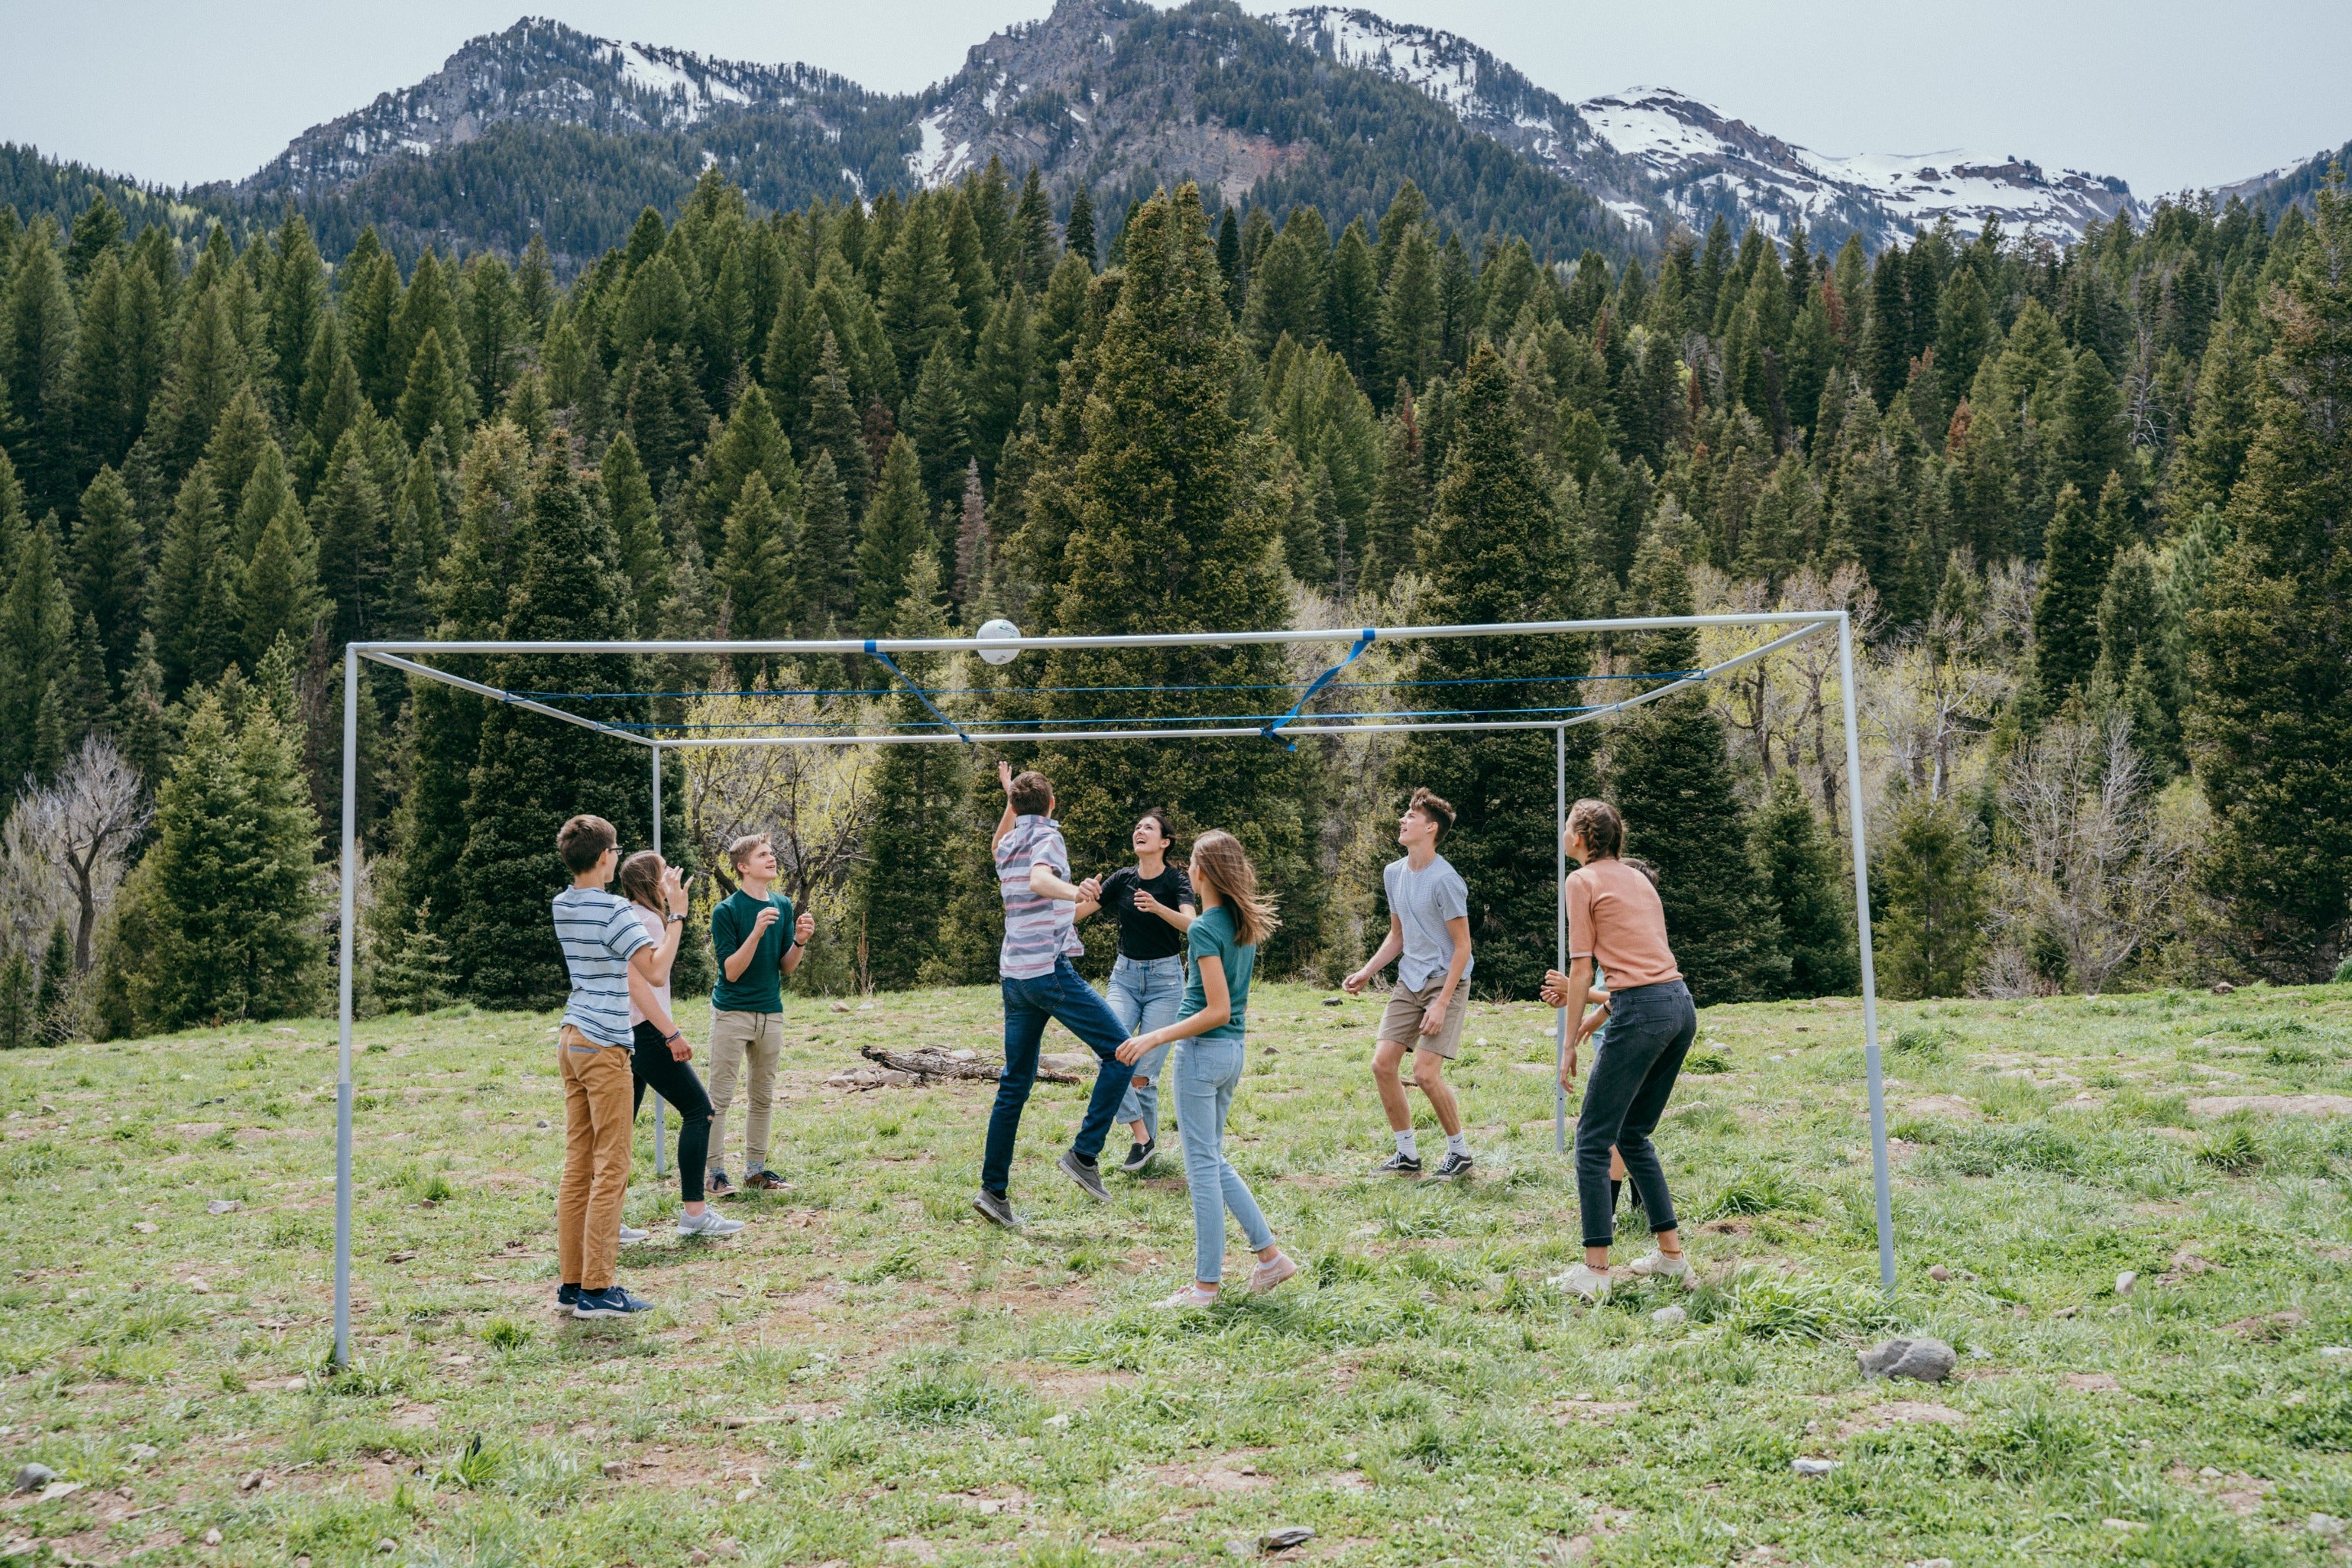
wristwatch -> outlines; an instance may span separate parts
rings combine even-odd
[[[666,923],[682,923],[688,918],[686,914],[675,912],[666,912]]]

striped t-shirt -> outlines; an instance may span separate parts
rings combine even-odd
[[[630,956],[652,942],[629,902],[603,890],[572,887],[558,894],[551,902],[554,923],[572,985],[562,1020],[593,1041],[605,1046],[628,1047],[633,1041],[626,973]]]
[[[1066,900],[1047,899],[1033,891],[1029,880],[1033,865],[1042,863],[1066,879],[1070,858],[1058,825],[1043,815],[1023,815],[997,846],[995,855],[1005,918],[1004,932],[1000,952],[1000,973],[1006,979],[1034,979],[1052,973],[1060,955],[1085,952],[1074,931],[1075,905]]]

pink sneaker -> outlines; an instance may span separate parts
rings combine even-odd
[[[1247,1282],[1247,1289],[1252,1294],[1268,1291],[1298,1273],[1297,1264],[1286,1254],[1278,1252],[1273,1259],[1256,1264],[1252,1270]]]

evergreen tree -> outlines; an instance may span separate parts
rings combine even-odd
[[[45,1044],[58,1045],[72,1037],[77,1029],[72,1009],[74,975],[71,939],[65,921],[61,918],[52,923],[41,961],[34,1007],[35,1027]]]
[[[1776,910],[1790,964],[1787,994],[1800,997],[1852,994],[1859,984],[1859,963],[1854,930],[1838,858],[1795,773],[1785,770],[1777,774],[1753,825],[1754,856],[1770,903]]]
[[[1079,258],[1091,275],[1099,266],[1099,247],[1095,226],[1092,198],[1087,187],[1082,184],[1072,194],[1063,243],[1066,253]]]
[[[568,988],[561,954],[544,916],[549,900],[568,880],[553,851],[554,831],[572,815],[593,812],[613,823],[625,843],[645,843],[650,827],[650,792],[641,752],[613,741],[581,741],[573,729],[505,704],[486,712],[464,809],[466,838],[452,878],[457,895],[448,933],[451,964],[473,999],[487,1005],[545,1007],[559,1001]],[[628,634],[628,593],[609,525],[560,451],[551,451],[537,464],[513,547],[516,566],[503,631],[511,640],[611,640]],[[586,692],[642,690],[635,659],[627,657],[569,655],[511,659],[494,666],[496,684]],[[627,723],[647,718],[642,699],[597,703],[599,717]]]
[[[422,443],[428,432],[436,427],[447,433],[462,431],[471,424],[472,396],[446,347],[437,329],[428,329],[410,361],[410,370],[396,409],[396,422],[403,436],[412,447]]]
[[[2061,395],[2053,482],[2075,484],[2085,497],[2099,494],[2112,472],[2128,479],[2137,471],[2128,441],[2120,392],[2102,358],[2086,348],[2076,353]],[[2111,547],[2122,542],[2110,540]]]
[[[858,913],[866,978],[877,986],[894,989],[937,981],[945,902],[940,896],[942,868],[953,863],[964,795],[964,763],[952,746],[906,744],[883,747],[873,779],[874,816],[865,840],[868,847],[853,883],[852,904]],[[914,561],[906,593],[888,628],[890,636],[935,638],[948,634],[947,621],[939,604],[940,574],[936,560],[927,553]],[[936,732],[936,721],[913,693],[901,688],[891,700],[892,718],[904,733]],[[949,661],[937,656],[908,655],[898,660],[909,681],[925,688],[946,684]]]
[[[431,619],[427,599],[431,576],[446,550],[447,539],[442,477],[446,457],[437,432],[412,457],[401,491],[392,502],[387,555],[387,579],[379,625],[383,636],[406,638],[424,636]]]
[[[2037,686],[2045,702],[2054,705],[2089,677],[2098,659],[2098,607],[2114,554],[2114,542],[2106,539],[2080,491],[2071,481],[2061,489],[2046,538],[2043,569],[2033,604],[2034,668]]]
[[[910,384],[933,350],[944,342],[951,355],[961,356],[964,331],[958,288],[935,202],[919,201],[910,207],[906,223],[886,258],[877,304],[896,362],[899,384]]]
[[[22,949],[11,950],[5,965],[0,965],[0,1050],[15,1050],[36,1044],[35,977]]]
[[[1973,824],[1949,797],[1936,802],[1918,795],[1907,795],[1896,802],[1885,830],[1875,836],[1877,850],[1871,878],[1877,978],[1891,998],[1952,996],[1963,994],[1974,968],[1987,911],[1983,856]]]
[[[34,508],[69,507],[75,487],[72,434],[72,358],[78,314],[54,241],[54,226],[45,219],[17,244],[12,272],[0,292],[0,416],[6,420],[0,431]]]
[[[2347,899],[2352,899],[2352,542],[2344,525],[2352,505],[2352,197],[2332,187],[2315,195],[2312,224],[2269,315],[2273,339],[2258,383],[2254,432],[2225,516],[2236,537],[2215,569],[2190,622],[2194,659],[2191,749],[2216,821],[2204,876],[2209,889],[2232,901],[2242,962],[2281,981],[2325,978],[2347,946]]]
[[[167,693],[175,697],[191,687],[214,681],[236,654],[235,563],[227,545],[227,529],[208,468],[199,463],[183,481],[163,539],[150,609]]]
[[[17,551],[11,579],[0,601],[0,775],[10,796],[29,773],[45,784],[51,770],[63,759],[63,715],[52,710],[46,736],[42,732],[44,702],[54,704],[53,687],[66,672],[76,616],[58,572],[58,550],[50,520],[32,529]]]
[[[73,594],[76,609],[95,617],[110,678],[118,678],[128,668],[142,626],[148,587],[146,550],[140,521],[129,492],[113,468],[104,467],[83,493],[72,549]]]
[[[730,607],[728,617],[729,636],[750,639],[789,637],[799,608],[793,573],[794,531],[791,517],[774,503],[764,475],[756,470],[746,479],[726,523],[723,550],[713,574]]]
[[[919,555],[934,554],[937,547],[915,447],[903,434],[893,438],[883,464],[877,487],[860,526],[856,552],[857,626],[862,628],[886,626],[906,593],[914,561]]]
[[[1416,388],[1424,387],[1438,363],[1444,321],[1438,296],[1439,257],[1427,231],[1415,224],[1398,238],[1393,263],[1387,268],[1380,310],[1381,370],[1383,376]],[[1391,232],[1384,222],[1381,243],[1385,248],[1391,241]]]
[[[804,508],[794,569],[795,593],[804,618],[796,629],[803,635],[821,635],[826,626],[843,627],[854,624],[858,602],[857,547],[850,519],[848,500],[830,450],[820,449],[810,462],[803,481]]]
[[[1037,344],[1027,289],[1016,288],[991,314],[976,346],[968,402],[972,453],[982,460],[984,470],[992,471],[995,458],[1017,425],[1022,408],[1038,395]],[[923,398],[919,385],[916,400]]]
[[[708,447],[702,467],[705,476],[698,499],[701,541],[707,559],[717,560],[726,548],[726,531],[748,477],[756,472],[763,476],[772,501],[787,517],[799,507],[798,474],[789,441],[763,390],[755,384],[746,387],[729,420]]]
[[[1791,960],[1772,904],[1771,889],[1751,857],[1748,816],[1734,790],[1723,725],[1701,692],[1692,691],[1654,701],[1629,715],[1611,740],[1610,784],[1627,826],[1628,847],[1655,867],[1670,939],[1693,997],[1700,1005],[1781,995],[1789,984]],[[1644,542],[1634,584],[1650,616],[1686,616],[1693,612],[1688,574],[1680,552],[1654,536]],[[1644,670],[1662,672],[1696,668],[1700,662],[1696,630],[1677,627],[1641,638],[1634,657]]]
[[[167,742],[163,670],[157,658],[155,639],[152,631],[142,632],[131,664],[122,681],[121,700],[116,705],[114,727],[121,753],[151,785],[162,776]]]
[[[672,588],[669,557],[649,483],[626,431],[615,434],[601,464],[600,478],[624,572],[634,591],[635,636],[654,637],[660,623],[660,605]]]
[[[171,773],[157,795],[156,843],[142,870],[143,903],[156,940],[142,962],[146,1015],[153,1024],[168,1029],[216,1019],[276,1017],[299,1011],[315,1001],[322,974],[310,877],[319,826],[301,777],[299,747],[291,728],[267,701],[251,702],[240,724],[233,726],[218,693],[207,691],[197,702]]]
[[[1127,229],[1124,279],[1091,356],[1092,386],[1066,437],[1074,446],[1048,452],[1031,482],[1032,502],[1065,537],[1031,612],[1050,633],[1133,633],[1212,626],[1242,629],[1281,625],[1288,611],[1278,561],[1280,512],[1271,484],[1272,442],[1238,418],[1231,394],[1243,350],[1227,323],[1223,288],[1198,190],[1190,184],[1146,202]],[[1046,753],[1037,763],[1058,784],[1073,851],[1082,864],[1110,864],[1122,856],[1136,808],[1156,800],[1169,806],[1180,825],[1224,826],[1241,837],[1283,910],[1284,928],[1260,955],[1265,973],[1283,973],[1316,946],[1321,895],[1307,822],[1318,781],[1308,760],[1255,740],[1134,743],[1103,742]],[[1055,652],[1043,663],[1034,684],[1067,689],[1047,694],[1042,715],[1049,723],[1136,714],[1172,722],[1232,711],[1227,687],[1280,680],[1280,665],[1261,647]],[[1086,688],[1161,688],[1095,696]]]
[[[318,581],[335,610],[331,637],[335,647],[373,636],[376,617],[382,607],[388,563],[387,521],[383,496],[356,442],[349,433],[331,461],[327,477],[310,509],[316,520]]]
[[[314,622],[330,608],[318,585],[318,546],[299,505],[289,494],[277,514],[266,524],[243,571],[235,599],[240,629],[239,656],[246,668],[255,668],[280,637],[307,647]]]
[[[1394,405],[1385,422],[1380,486],[1370,514],[1368,542],[1361,565],[1361,584],[1367,592],[1383,592],[1398,573],[1413,569],[1427,508],[1421,437],[1411,386],[1401,379]]]
[[[1379,374],[1381,296],[1378,269],[1360,219],[1349,223],[1333,249],[1326,299],[1328,341],[1360,383],[1370,383]]]
[[[962,378],[956,358],[941,340],[924,361],[903,414],[903,429],[913,443],[920,463],[923,492],[934,505],[956,496],[965,465],[971,458],[966,402],[961,386]]]

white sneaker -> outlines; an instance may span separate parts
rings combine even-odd
[[[1611,1277],[1606,1270],[1596,1270],[1582,1262],[1578,1262],[1563,1272],[1548,1279],[1546,1284],[1580,1297],[1596,1304],[1608,1299],[1611,1287]]]
[[[1633,1261],[1627,1267],[1635,1277],[1675,1279],[1686,1289],[1695,1287],[1696,1281],[1686,1256],[1669,1257],[1655,1249]]]
[[[648,1239],[649,1233],[644,1230],[630,1226],[625,1223],[619,1228],[618,1239],[621,1245],[634,1245],[643,1243]]]
[[[676,1224],[680,1237],[716,1237],[731,1235],[745,1228],[745,1222],[726,1217],[708,1206],[698,1215],[680,1214]]]
[[[1214,1306],[1218,1300],[1220,1293],[1202,1291],[1196,1284],[1189,1283],[1171,1295],[1152,1303],[1154,1309],[1177,1310],[1202,1310]]]

